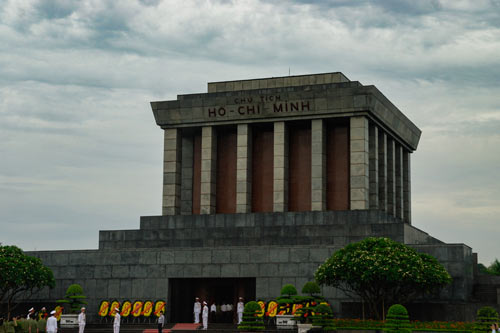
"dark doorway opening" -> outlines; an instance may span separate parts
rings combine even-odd
[[[238,297],[244,297],[245,303],[255,299],[256,287],[256,278],[171,278],[169,281],[169,301],[167,306],[170,316],[169,321],[173,323],[188,323],[194,321],[193,312],[195,297],[200,297],[200,302],[207,301],[209,308],[214,301],[218,310],[216,318],[209,319],[210,322],[233,323],[236,315],[236,305],[238,301]],[[223,314],[220,310],[221,304],[230,304],[234,307],[232,312]]]

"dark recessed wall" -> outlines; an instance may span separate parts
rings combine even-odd
[[[327,210],[349,210],[349,179],[350,175],[349,168],[349,123],[346,121],[332,121],[327,124],[327,172]]]
[[[269,126],[253,126],[252,129],[252,199],[252,212],[273,212],[273,157],[274,134],[272,124],[267,125]]]
[[[288,211],[311,211],[311,121],[301,121],[288,124],[289,150],[289,174]]]
[[[192,200],[192,214],[200,214],[200,205],[201,183],[201,133],[196,133],[193,137],[193,177]]]
[[[216,178],[216,213],[236,213],[236,169],[237,147],[237,136],[235,127],[217,129],[217,155]]]

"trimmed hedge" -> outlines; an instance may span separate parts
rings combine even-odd
[[[476,321],[474,325],[473,333],[477,333],[482,332],[482,333],[491,331],[491,325],[498,322],[499,318],[498,312],[492,307],[484,306],[477,311]]]
[[[386,332],[397,333],[410,333],[412,332],[410,323],[408,313],[406,309],[403,305],[398,304],[394,304],[389,308],[388,313],[386,318],[386,322],[383,330]]]
[[[314,309],[315,314],[313,317],[313,326],[318,326],[327,331],[331,331],[335,330],[335,327],[333,321],[333,316],[331,308],[327,305],[323,304],[318,304]]]
[[[246,303],[244,309],[243,315],[243,319],[241,323],[237,328],[242,331],[260,331],[265,329],[264,323],[262,318],[257,315],[262,311],[260,305],[255,301],[251,301]]]

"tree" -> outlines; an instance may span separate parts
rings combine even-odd
[[[498,259],[495,259],[488,268],[489,272],[494,275],[500,275],[500,261],[499,263]]]
[[[489,265],[491,266],[487,267],[484,265],[480,263],[478,263],[478,268],[481,273],[489,274],[494,275],[500,275],[500,263],[497,258]]]
[[[315,279],[320,284],[336,287],[351,296],[358,296],[367,304],[372,315],[378,318],[384,318],[385,306],[396,303],[404,303],[415,297],[437,292],[452,280],[446,269],[431,256],[418,252],[407,246],[386,238],[375,238],[371,237],[359,242],[350,244],[344,248],[337,251],[321,265],[315,273]]]
[[[69,304],[69,313],[79,313],[81,306],[88,303],[84,300],[86,297],[83,292],[83,288],[78,284],[72,284],[66,289],[65,299],[55,301],[58,303],[65,304]]]
[[[45,287],[53,288],[55,285],[55,280],[52,271],[47,267],[43,265],[42,261],[38,258],[26,255],[21,249],[15,246],[4,246],[0,245],[0,302],[2,306],[0,313],[10,319],[10,315],[16,304],[14,303],[16,299],[28,299]]]

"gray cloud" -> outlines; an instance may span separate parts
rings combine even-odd
[[[287,75],[319,72],[341,71],[353,80],[375,85],[423,130],[420,146],[413,156],[413,212],[415,225],[448,242],[462,242],[473,246],[482,261],[488,263],[494,259],[500,248],[480,240],[482,236],[498,233],[499,179],[496,168],[499,164],[500,94],[500,11],[499,0],[455,1],[245,1],[170,1],[148,0],[119,2],[113,1],[8,0],[0,8],[0,218],[3,227],[1,242],[16,243],[26,249],[96,248],[99,229],[138,228],[138,216],[160,214],[162,134],[155,124],[148,103],[152,100],[174,99],[177,93],[206,92],[206,82]],[[37,232],[32,235],[20,234],[19,224]],[[62,237],[47,243],[36,238],[50,238],[55,232]]]

